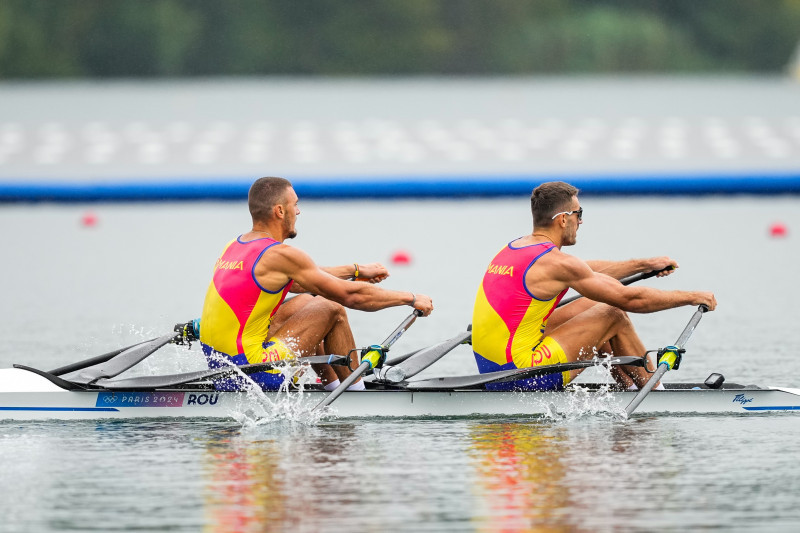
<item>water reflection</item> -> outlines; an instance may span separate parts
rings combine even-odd
[[[484,516],[475,516],[481,530],[502,531],[576,531],[568,510],[572,506],[570,490],[565,485],[565,478],[569,465],[564,462],[562,450],[566,444],[565,429],[546,422],[520,423],[502,423],[476,424],[471,427],[469,453],[475,469],[477,492],[485,506]]]
[[[284,481],[280,471],[280,459],[277,447],[272,441],[249,442],[243,441],[236,430],[219,431],[207,442],[205,451],[206,469],[206,487],[204,493],[206,516],[206,531],[219,531],[234,532],[278,530],[286,518],[287,508]]]
[[[670,499],[675,489],[672,480],[688,468],[676,447],[686,438],[677,428],[649,419],[622,422],[599,419],[585,419],[566,422],[545,420],[522,422],[477,423],[471,426],[469,454],[474,469],[476,501],[484,507],[475,513],[474,520],[482,531],[586,531],[626,524],[634,516],[659,514],[659,506]],[[656,457],[664,459],[663,464],[653,463]]]
[[[204,492],[205,521],[207,531],[243,532],[250,531],[285,531],[289,525],[294,530],[315,530],[323,521],[347,518],[345,509],[352,511],[360,495],[341,491],[344,484],[353,477],[352,465],[348,465],[349,448],[356,438],[353,424],[330,424],[326,426],[312,427],[286,423],[250,428],[232,428],[214,432],[205,443],[206,480]]]

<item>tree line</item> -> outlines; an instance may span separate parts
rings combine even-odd
[[[0,79],[294,75],[514,75],[593,73],[776,73],[785,69],[800,40],[800,0],[225,0],[0,0]]]

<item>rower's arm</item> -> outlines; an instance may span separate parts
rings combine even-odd
[[[389,275],[388,271],[385,266],[379,263],[352,263],[352,264],[330,267],[320,267],[320,269],[338,278],[348,280],[356,279],[360,281],[367,281],[371,283],[378,283],[386,279]]]
[[[605,274],[616,279],[621,279],[634,274],[643,273],[654,271],[661,271],[671,266],[671,269],[658,274],[659,277],[671,274],[678,266],[677,262],[670,258],[665,256],[657,257],[625,260],[621,261],[591,260],[586,262],[593,271]]]
[[[387,269],[381,263],[372,263],[362,264],[354,263],[352,264],[330,267],[318,267],[323,271],[343,280],[352,280],[365,281],[371,283],[378,283],[388,278],[389,274]],[[311,292],[296,280],[289,291],[295,293],[304,293]]]
[[[349,308],[366,311],[375,311],[395,306],[410,305],[422,311],[427,316],[431,311],[433,306],[429,297],[407,291],[386,290],[365,282],[354,282],[341,279],[317,266],[308,254],[296,248],[286,247],[276,251],[270,261],[271,268],[288,276],[307,291],[324,297]]]
[[[609,304],[629,312],[648,313],[688,305],[707,305],[711,311],[715,308],[716,302],[713,293],[697,291],[664,291],[652,288],[639,286],[624,286],[617,280],[610,276],[600,272],[595,272],[585,263],[572,257],[569,261],[569,268],[565,269],[565,275],[569,286],[587,298]]]

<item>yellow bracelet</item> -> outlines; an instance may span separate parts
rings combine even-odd
[[[353,277],[354,280],[358,278],[360,273],[359,270],[358,264],[356,263],[354,263],[355,271]]]

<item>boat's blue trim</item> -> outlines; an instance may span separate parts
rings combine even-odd
[[[758,407],[742,407],[746,410],[751,411],[783,411],[796,410],[800,410],[800,406],[762,406]]]
[[[563,179],[580,188],[583,194],[600,195],[678,195],[719,194],[800,194],[800,172],[766,172],[752,171],[745,173],[605,174],[589,175],[564,172],[532,175],[454,175],[360,176],[356,177],[326,176],[291,177],[299,196],[305,199],[417,198],[488,197],[528,195],[537,184],[555,179]],[[126,179],[110,182],[14,180],[7,179],[0,183],[0,202],[26,202],[45,201],[68,202],[103,201],[184,201],[207,200],[245,200],[253,177],[231,176],[214,179],[172,178],[161,181]]]
[[[0,406],[0,411],[73,411],[102,412],[115,412],[120,411],[116,408],[104,407],[88,407],[84,408],[74,407],[10,407]]]

